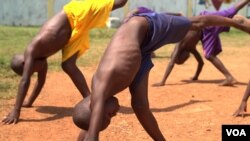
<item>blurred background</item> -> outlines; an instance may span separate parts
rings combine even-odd
[[[63,5],[69,2],[71,0],[0,0],[0,25],[24,26],[38,26],[42,24],[60,10],[62,9]],[[115,19],[122,19],[127,12],[139,6],[145,6],[150,8],[159,12],[165,11],[170,12],[179,12],[186,16],[198,15],[201,11],[205,10],[212,11],[226,8],[232,5],[239,0],[152,0],[129,0],[126,6],[122,8],[112,12],[111,17],[115,17]],[[238,13],[242,15],[250,18],[250,6],[247,6]]]

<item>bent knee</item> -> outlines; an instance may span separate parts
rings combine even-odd
[[[211,56],[209,56],[205,55],[206,60],[211,61],[213,61],[213,57]]]
[[[67,62],[63,62],[62,64],[61,62],[61,66],[64,72],[69,73],[73,71],[74,69],[75,71],[76,65],[75,64]]]

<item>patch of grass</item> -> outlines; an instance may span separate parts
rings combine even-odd
[[[241,31],[234,28],[231,28],[230,32],[229,33],[225,33],[225,32],[221,34],[222,45],[230,45],[230,47],[245,47],[249,44],[249,40],[250,40],[249,34],[246,33]]]
[[[25,48],[32,39],[37,33],[40,27],[18,27],[0,26],[0,99],[7,99],[12,98],[16,95],[17,87],[20,77],[15,74],[10,68],[10,60],[14,54],[23,53]],[[99,61],[106,47],[114,33],[117,29],[111,29],[106,28],[102,29],[97,29],[91,30],[90,35],[90,48],[81,56],[77,62],[78,66],[82,67],[86,67],[96,65]],[[221,34],[222,44],[226,43],[233,47],[246,47],[249,41],[249,36],[248,34],[232,28],[230,32]],[[49,66],[49,71],[61,71],[61,51],[52,56],[48,58]],[[174,44],[170,44],[156,51],[157,56],[160,56],[160,58],[156,58],[157,61],[161,61],[163,59],[168,59],[171,55],[174,48]]]
[[[40,27],[18,27],[4,26],[0,26],[0,99],[9,99],[15,97],[19,80],[20,80],[20,76],[16,75],[10,68],[10,60],[14,54],[22,54],[27,46],[35,35],[38,33]],[[78,66],[82,67],[86,67],[94,65],[98,62],[111,37],[116,30],[117,29],[111,29],[105,28],[103,29],[97,29],[91,30],[90,35],[90,40],[91,44],[90,48],[86,53],[81,56],[77,62]],[[61,52],[59,52],[49,58],[48,61],[49,67],[49,71],[61,71]]]
[[[16,91],[17,83],[20,77],[17,76],[10,68],[10,61],[13,55],[16,54],[23,53],[24,49],[28,43],[32,38],[38,31],[38,28],[30,27],[18,27],[0,26],[0,99],[7,99],[12,98],[16,95]]]

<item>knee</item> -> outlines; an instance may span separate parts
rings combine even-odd
[[[67,62],[63,62],[61,65],[62,68],[64,72],[69,73],[73,71],[76,66],[74,64]]]
[[[206,56],[208,55],[205,56],[206,60],[207,60],[211,62],[213,59],[213,57],[211,56]]]

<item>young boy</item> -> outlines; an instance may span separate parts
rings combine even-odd
[[[231,19],[213,15],[193,17],[189,19],[181,16],[176,16],[164,13],[158,13],[148,10],[144,13],[140,13],[141,9],[139,7],[134,14],[130,15],[120,27],[114,35],[105,51],[105,52],[101,59],[98,67],[92,79],[92,90],[90,107],[92,112],[91,113],[90,125],[85,137],[84,141],[97,141],[99,138],[99,133],[102,127],[104,111],[104,105],[108,98],[113,96],[128,87],[131,94],[131,105],[138,119],[147,133],[151,136],[153,140],[164,141],[165,139],[159,128],[156,120],[149,108],[148,93],[148,80],[149,72],[153,65],[151,59],[151,53],[166,44],[178,42],[183,39],[186,34],[189,30],[198,30],[206,26],[216,25],[221,26],[234,26],[250,33],[250,27],[238,23]]]
[[[63,10],[61,11],[51,19],[44,24],[38,34],[27,47],[24,53],[24,64],[22,76],[19,86],[16,101],[14,109],[1,121],[6,124],[17,123],[19,118],[20,114],[21,107],[28,90],[30,83],[30,79],[34,69],[36,62],[47,58],[62,49],[62,67],[65,72],[69,75],[73,82],[80,92],[83,97],[89,96],[90,91],[86,83],[84,76],[76,65],[76,61],[78,57],[84,53],[89,47],[89,30],[95,27],[100,27],[104,26],[107,19],[111,11],[121,7],[126,4],[127,0],[73,0],[64,6]]]
[[[245,93],[243,97],[240,105],[238,109],[234,112],[233,116],[236,116],[234,117],[239,116],[245,117],[243,116],[246,114],[247,110],[247,102],[250,95],[250,80],[248,83],[247,89],[246,87]]]
[[[204,63],[201,56],[200,55],[196,48],[196,46],[200,40],[201,40],[204,52],[205,58],[209,60],[225,77],[226,79],[219,85],[224,86],[230,86],[236,83],[237,82],[236,80],[226,68],[217,56],[222,50],[221,45],[219,34],[223,32],[228,32],[231,28],[227,26],[223,27],[213,26],[209,26],[211,27],[206,27],[201,30],[193,31],[189,31],[185,38],[179,43],[176,46],[171,56],[171,59],[166,70],[164,75],[162,79],[159,83],[153,84],[153,86],[162,86],[164,85],[174,66],[174,64],[181,64],[185,62],[188,58],[189,57],[189,53],[192,53],[197,61],[198,62],[198,66],[196,70],[195,74],[192,78],[192,80],[198,80],[199,75],[203,67]],[[241,9],[246,5],[248,4],[250,0],[242,0],[234,6],[228,9],[222,11],[214,12],[202,12],[201,15],[216,15],[231,18]]]
[[[72,114],[73,121],[78,128],[82,129],[79,135],[77,140],[79,141],[83,141],[84,138],[87,130],[89,129],[89,125],[91,112],[90,107],[90,97],[92,96],[89,96],[79,102],[74,108],[73,115]],[[114,97],[110,97],[105,103],[104,112],[103,123],[101,127],[101,131],[107,128],[111,121],[111,118],[115,116],[118,111],[120,106],[119,105],[118,99]]]

